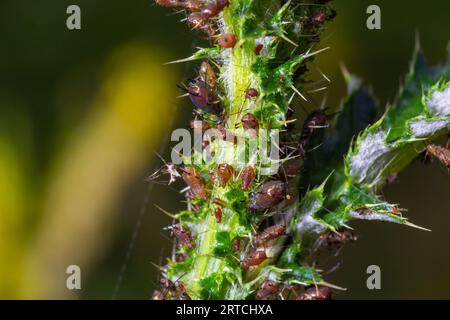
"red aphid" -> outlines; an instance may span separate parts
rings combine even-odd
[[[254,180],[255,176],[255,174],[254,170],[252,166],[248,166],[244,168],[241,174],[241,182],[242,180],[241,189],[243,191],[247,191]]]
[[[244,129],[249,129],[258,130],[259,126],[259,123],[257,119],[253,114],[249,113],[247,113],[242,117],[241,122]]]
[[[217,178],[221,186],[224,187],[230,179],[234,174],[234,170],[232,166],[228,164],[224,163],[219,165],[217,171]]]
[[[260,248],[253,252],[241,262],[241,267],[246,270],[250,268],[251,267],[257,266],[259,265],[267,259],[267,256],[265,250],[266,249]]]
[[[191,167],[186,167],[183,171],[182,177],[185,182],[189,187],[191,192],[194,197],[197,197],[203,200],[207,200],[208,196],[203,180],[200,175],[196,172],[195,168]]]
[[[221,222],[222,218],[222,209],[219,207],[218,206],[215,210],[215,214],[216,222],[219,223]]]
[[[286,232],[286,227],[282,225],[275,225],[270,227],[269,227],[264,230],[258,235],[254,238],[253,243],[254,246],[258,247],[264,245],[266,245],[268,242],[278,238]]]
[[[246,95],[245,93],[246,99],[250,99],[255,98],[259,96],[259,92],[254,88],[250,88],[246,90]]]
[[[218,198],[214,198],[213,201],[214,204],[221,207],[225,207],[226,205],[226,203],[222,200]]]
[[[204,7],[201,11],[201,13],[204,17],[209,18],[216,16],[227,6],[229,5],[229,0],[217,0],[215,1],[210,3]]]
[[[330,288],[329,287],[321,286],[313,286],[308,288],[300,295],[300,296],[295,299],[298,300],[330,300],[331,298],[332,292]]]
[[[257,44],[254,50],[254,51],[256,55],[260,55],[261,51],[263,50],[264,46],[263,44]]]
[[[219,39],[218,41],[218,45],[223,48],[232,48],[236,45],[237,41],[237,39],[236,35],[232,34],[222,34]]]
[[[283,181],[275,180],[264,183],[259,190],[251,196],[249,204],[249,208],[252,210],[268,209],[278,204],[285,199],[287,195],[286,189],[286,185]]]
[[[233,247],[235,251],[240,251],[241,247],[241,240],[238,238],[234,238],[233,241]]]

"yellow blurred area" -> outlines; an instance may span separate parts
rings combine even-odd
[[[176,92],[174,91],[175,75],[162,65],[164,54],[158,54],[155,48],[135,43],[119,49],[110,56],[103,69],[99,89],[88,110],[77,129],[67,134],[68,138],[58,150],[43,188],[35,191],[42,193],[41,205],[30,210],[42,210],[34,213],[41,217],[26,247],[22,242],[27,228],[23,218],[24,206],[33,205],[26,201],[21,188],[26,178],[22,176],[20,164],[4,143],[0,142],[0,191],[2,195],[0,202],[0,274],[9,276],[0,276],[0,298],[71,298],[71,292],[66,287],[66,267],[74,264],[80,266],[84,273],[99,258],[111,238],[118,212],[117,208],[125,195],[131,182],[143,178],[138,175],[150,167],[148,160],[161,143],[164,133],[169,130],[170,120],[173,116]]]

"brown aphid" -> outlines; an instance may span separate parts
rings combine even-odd
[[[321,12],[315,14],[310,18],[310,22],[314,25],[318,25],[322,24],[327,21],[327,15],[325,13]]]
[[[188,249],[192,249],[195,247],[195,243],[189,230],[184,229],[182,225],[180,224],[176,224],[171,227],[173,233],[177,239],[178,240],[177,245],[178,248],[182,248],[185,245]]]
[[[277,294],[279,292],[280,288],[279,284],[277,282],[270,280],[266,280],[261,286],[256,295],[256,299],[261,300]]]
[[[183,171],[182,177],[185,182],[189,187],[191,192],[194,197],[197,197],[203,200],[207,200],[208,196],[203,180],[200,175],[196,172],[195,168],[191,167],[186,167]]]
[[[155,4],[156,4],[160,6],[167,7],[171,7],[182,6],[182,2],[177,0],[155,0]]]
[[[235,144],[237,144],[237,138],[232,132],[228,130],[222,125],[218,125],[217,128],[219,134],[221,139],[225,141],[232,142]]]
[[[401,215],[401,213],[407,211],[407,209],[396,207],[398,206],[395,206],[391,208],[390,213],[396,215]]]
[[[259,92],[254,88],[248,88],[246,91],[245,95],[246,99],[250,99],[255,98],[259,96]]]
[[[218,41],[218,45],[223,48],[232,48],[236,45],[237,41],[237,39],[236,35],[232,34],[222,34],[219,39]]]
[[[257,266],[259,265],[267,259],[267,256],[264,248],[258,248],[258,249],[254,251],[247,257],[241,262],[241,267],[246,270],[250,268],[251,267]]]
[[[223,109],[217,96],[213,90],[203,81],[199,79],[190,82],[187,90],[191,101],[198,108],[204,111],[212,114],[218,116],[222,114]]]
[[[306,148],[310,141],[312,136],[317,129],[323,128],[327,125],[328,117],[325,112],[325,109],[316,109],[309,114],[305,120],[302,130],[299,143],[299,150],[301,154],[305,154]]]
[[[213,200],[213,204],[214,204],[221,207],[225,207],[226,205],[226,203],[222,200],[218,198],[214,198]]]
[[[261,51],[263,50],[264,46],[263,44],[257,44],[254,50],[254,51],[256,55],[260,55]]]
[[[278,204],[286,198],[286,185],[283,181],[277,180],[267,182],[261,186],[259,190],[251,196],[249,204],[249,208],[252,210],[268,209]]]
[[[214,91],[217,85],[217,77],[213,68],[209,62],[205,61],[203,61],[200,67],[199,72],[200,79],[204,82]]]
[[[192,11],[198,11],[202,8],[203,4],[201,0],[188,0],[184,1],[174,0],[155,0],[155,4],[166,7],[182,7],[187,10]]]
[[[227,6],[229,5],[229,0],[217,0],[215,1],[210,3],[203,8],[202,7],[201,13],[204,17],[209,18],[216,16]]]
[[[278,174],[281,179],[286,180],[295,177],[299,174],[301,168],[301,164],[296,160],[298,159],[292,159],[294,160],[289,160],[284,162],[280,167],[279,172]],[[288,151],[284,152],[287,153],[287,152]]]
[[[234,238],[232,243],[233,247],[234,250],[236,251],[240,251],[241,249],[241,239],[237,238]]]
[[[215,210],[215,215],[216,221],[217,223],[221,223],[222,217],[222,209],[219,207],[218,206]]]
[[[232,166],[228,164],[224,163],[223,164],[219,164],[217,171],[217,178],[221,186],[224,187],[233,176],[234,174],[234,170]]]
[[[155,290],[152,295],[151,300],[165,300],[165,296],[164,295],[161,291],[157,290]]]
[[[259,123],[256,117],[252,114],[250,113],[248,113],[244,115],[241,120],[242,126],[245,129],[250,129],[257,130],[259,127]]]
[[[241,185],[241,190],[243,191],[247,191],[254,180],[255,176],[255,174],[254,170],[252,166],[247,166],[242,170],[241,177],[242,184]]]
[[[295,299],[297,300],[330,300],[332,295],[332,290],[328,287],[322,286],[318,285],[320,286],[313,286],[306,289],[300,296]]]
[[[352,241],[356,241],[357,237],[354,235],[352,231],[348,230],[344,230],[340,232],[330,232],[320,237],[324,240],[325,240],[328,246],[339,246],[347,242]]]
[[[426,148],[426,152],[428,156],[430,154],[435,157],[443,164],[448,168],[450,168],[450,150],[444,147],[432,144],[429,144]]]
[[[193,29],[197,29],[201,30],[205,32],[210,36],[213,36],[215,33],[213,26],[210,24],[207,17],[203,16],[201,12],[192,12],[194,13],[190,13],[187,17],[187,22],[189,26]]]
[[[282,225],[276,225],[269,227],[264,230],[254,238],[253,243],[254,246],[258,247],[264,245],[266,245],[268,242],[278,238],[286,232],[286,227]]]

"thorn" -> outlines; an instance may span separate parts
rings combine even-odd
[[[314,52],[310,53],[310,50],[307,51],[303,57],[305,59],[306,59],[310,57],[318,54],[329,49],[330,49],[330,47],[326,47],[326,48],[321,49]]]
[[[192,56],[185,58],[181,59],[168,62],[162,64],[165,65],[174,64],[188,62],[193,61],[199,59],[194,56]]]
[[[182,98],[189,96],[189,93],[185,93],[185,94],[180,95],[176,97],[177,99]]]
[[[326,90],[328,88],[326,87],[322,87],[317,89],[315,89],[307,92],[310,93],[315,93]]]
[[[304,96],[304,95],[300,93],[300,92],[297,88],[296,89],[294,85],[291,85],[291,89],[300,96],[303,100],[307,102],[308,101]]]
[[[320,282],[319,284],[324,286],[329,287],[333,289],[344,291],[348,290],[347,289],[327,282]]]
[[[167,211],[155,204],[153,205],[160,210],[162,212],[170,217],[174,219],[177,219],[177,216]]]
[[[409,222],[405,222],[404,225],[414,228],[425,231],[431,232],[433,230],[425,228],[414,224]]]
[[[298,47],[298,44],[297,44],[287,37],[285,35],[281,34],[280,37],[284,40],[296,47]]]

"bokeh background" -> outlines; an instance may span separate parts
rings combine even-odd
[[[170,218],[160,213],[155,204],[173,213],[183,207],[178,184],[172,189],[156,184],[150,185],[143,179],[162,165],[155,152],[168,159],[171,145],[169,133],[175,128],[187,127],[192,110],[187,100],[175,99],[179,92],[175,85],[192,76],[196,64],[166,66],[164,62],[185,57],[205,41],[179,21],[183,16],[155,6],[150,0],[117,1],[93,0],[1,0],[0,5],[0,298],[87,299],[148,299],[158,279],[156,265],[171,251],[171,244],[162,228],[170,223]],[[450,298],[450,180],[446,170],[436,162],[426,165],[418,160],[400,175],[400,183],[383,190],[387,199],[409,209],[407,215],[414,223],[433,229],[431,233],[380,223],[354,223],[359,237],[358,243],[347,246],[337,260],[342,265],[326,279],[349,290],[335,294],[338,299]],[[393,99],[408,68],[417,32],[429,62],[434,64],[444,61],[450,35],[449,0],[413,1],[386,1],[334,0],[338,18],[329,25],[324,45],[332,48],[317,60],[319,68],[333,79],[328,92],[328,105],[335,109],[345,94],[345,85],[339,67],[340,62],[371,86],[382,106]],[[369,4],[379,4],[382,10],[382,31],[370,31],[365,28],[366,9]],[[382,272],[382,290],[369,291],[366,287],[366,267],[372,264],[380,265]],[[71,4],[80,5],[82,12],[82,30],[70,31],[66,28],[66,8]],[[77,291],[66,290],[66,266],[79,265],[82,271],[82,289]]]

